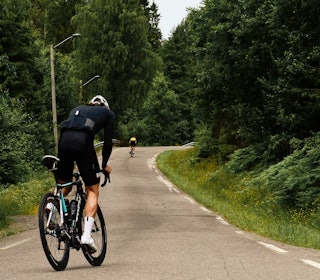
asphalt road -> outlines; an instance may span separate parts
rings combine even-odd
[[[216,214],[204,208],[165,179],[155,167],[155,155],[161,151],[176,147],[137,147],[135,158],[130,158],[128,148],[119,148],[113,151],[110,162],[113,168],[110,185],[100,191],[100,204],[106,220],[108,233],[108,250],[105,262],[99,267],[91,267],[80,252],[72,250],[67,268],[62,272],[55,272],[48,263],[42,250],[38,230],[34,229],[0,240],[0,279],[115,279],[119,280],[130,279],[238,279],[248,280],[267,279],[291,279],[320,279],[320,251],[285,245],[251,233],[241,231]]]

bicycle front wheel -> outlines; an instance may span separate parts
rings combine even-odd
[[[101,210],[99,206],[98,207],[97,213],[96,215],[94,225],[92,229],[91,235],[94,240],[96,246],[98,250],[94,253],[90,254],[87,250],[82,248],[83,253],[88,262],[93,266],[100,266],[103,262],[105,258],[107,250],[107,232],[105,223],[103,215]],[[82,218],[82,223],[81,233],[83,232],[84,226],[84,222]]]
[[[59,226],[60,220],[59,201],[55,197],[53,193],[47,193],[42,199],[39,207],[38,218],[40,235],[43,248],[46,256],[50,264],[55,270],[60,271],[65,269],[67,265],[69,258],[69,243],[67,239],[63,235]]]

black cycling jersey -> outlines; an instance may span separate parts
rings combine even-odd
[[[103,162],[101,167],[105,167],[111,154],[115,115],[111,110],[101,106],[92,106],[82,105],[72,109],[67,120],[61,123],[61,134],[59,144],[59,157],[60,159],[58,175],[60,179],[66,181],[72,178],[73,161],[76,161],[80,172],[86,185],[93,185],[99,182],[99,172],[100,170],[93,144],[95,134],[104,128],[104,143],[102,153]]]
[[[112,149],[112,142],[114,126],[115,115],[112,111],[104,107],[100,106],[94,106],[82,105],[72,109],[67,120],[61,123],[61,128],[62,132],[65,130],[77,130],[86,131],[93,135],[93,136],[102,129],[104,129],[104,144],[102,153],[103,159],[103,163],[102,165],[104,168],[110,156]]]

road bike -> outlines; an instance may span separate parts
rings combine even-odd
[[[98,250],[94,253],[81,244],[80,240],[84,227],[84,209],[86,201],[86,195],[83,189],[83,185],[79,171],[73,174],[74,180],[63,184],[58,183],[56,171],[58,167],[59,158],[49,155],[45,155],[42,160],[43,165],[53,172],[56,183],[56,187],[54,191],[45,194],[40,202],[38,216],[40,236],[44,252],[50,264],[55,270],[60,271],[65,269],[68,263],[70,252],[70,247],[78,251],[81,249],[87,261],[93,266],[97,266],[101,265],[105,258],[107,251],[107,231],[103,215],[99,205],[97,212],[93,228],[91,233]],[[75,186],[74,196],[71,201],[65,198],[61,189],[72,187],[70,186]],[[102,186],[105,186],[110,179],[109,174],[104,172],[105,177]]]

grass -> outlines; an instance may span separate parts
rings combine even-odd
[[[10,217],[17,215],[33,215],[37,214],[38,208],[39,203],[43,194],[49,190],[51,190],[54,182],[51,174],[46,174],[41,177],[36,178],[24,183],[21,183],[17,185],[12,185],[4,187],[0,187],[0,231],[2,232],[1,236],[13,234],[13,232],[6,232],[6,230],[10,224],[11,220]]]
[[[175,185],[188,194],[201,204],[224,217],[230,222],[243,230],[254,232],[281,242],[297,246],[320,249],[320,228],[319,211],[309,212],[298,211],[286,212],[276,205],[272,198],[272,193],[268,193],[268,188],[260,188],[251,184],[258,175],[253,172],[240,174],[236,175],[227,171],[223,166],[219,166],[213,159],[200,160],[196,158],[194,149],[180,151],[168,151],[159,155],[157,162],[159,168]]]

